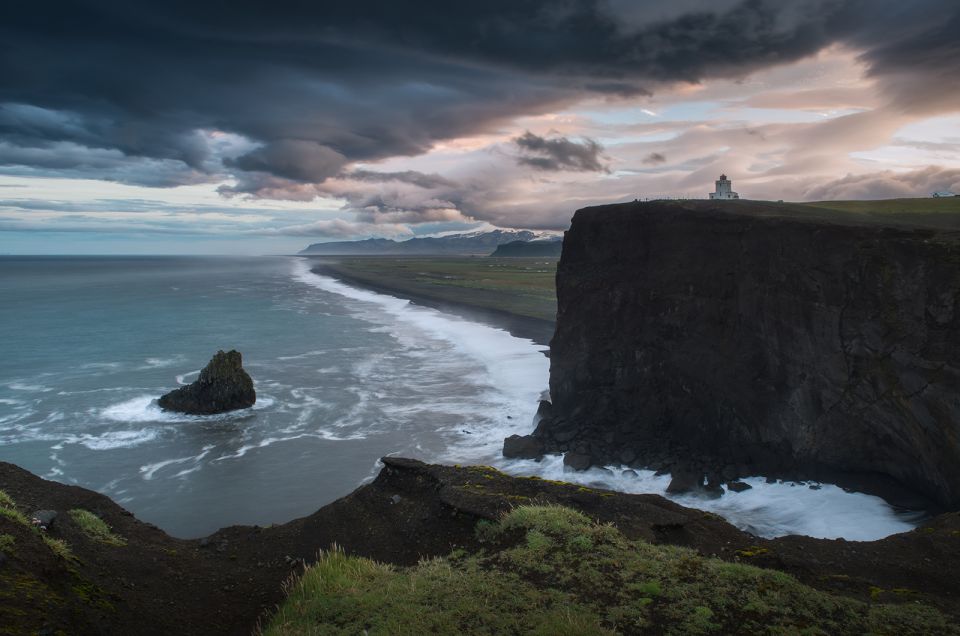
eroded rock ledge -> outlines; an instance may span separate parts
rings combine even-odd
[[[692,201],[639,203],[588,208],[578,211],[565,238],[557,276],[558,320],[551,348],[552,415],[542,420],[531,440],[511,440],[512,446],[529,455],[539,446],[546,452],[569,452],[579,464],[627,463],[665,470],[693,469],[718,482],[752,474],[837,481],[916,505],[908,493],[949,509],[960,508],[960,232],[885,225],[862,217],[821,212],[815,217],[787,204]]]
[[[316,557],[317,551],[338,543],[346,552],[400,565],[411,565],[421,558],[448,554],[455,549],[476,550],[475,527],[479,519],[493,520],[512,507],[524,503],[556,503],[573,507],[600,521],[613,523],[629,538],[690,547],[703,554],[785,571],[814,587],[864,600],[928,603],[960,619],[960,592],[954,582],[960,565],[960,513],[951,513],[933,519],[917,530],[866,543],[793,536],[766,541],[739,530],[713,514],[685,508],[656,495],[630,495],[535,478],[515,478],[484,466],[457,467],[429,465],[410,459],[384,458],[385,466],[375,481],[303,518],[272,527],[233,526],[200,540],[174,539],[152,525],[143,523],[106,497],[86,489],[47,481],[11,464],[0,462],[0,486],[20,509],[87,510],[99,516],[126,544],[110,545],[90,539],[68,514],[62,514],[47,536],[65,541],[73,558],[59,557],[41,541],[37,531],[0,514],[0,534],[13,536],[12,550],[0,561],[0,614],[11,619],[4,625],[14,633],[50,632],[120,634],[249,634],[257,620],[283,599],[283,582]]]

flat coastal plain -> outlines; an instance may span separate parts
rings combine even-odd
[[[457,257],[432,257],[325,256],[309,258],[312,272],[330,276],[349,284],[408,299],[419,304],[453,312],[468,318],[481,320],[508,329],[511,333],[547,345],[552,336],[556,317],[555,279],[557,259],[544,257],[527,258]]]

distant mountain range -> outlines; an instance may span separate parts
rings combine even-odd
[[[522,241],[514,241],[502,244],[498,246],[491,256],[496,257],[559,257],[561,253],[562,243],[562,237],[557,237],[546,240]]]
[[[308,255],[489,255],[501,245],[514,242],[557,242],[561,238],[546,232],[535,232],[527,230],[494,230],[492,231],[466,233],[435,237],[421,237],[400,241],[388,239],[370,239],[355,241],[343,241],[312,244],[298,253]]]

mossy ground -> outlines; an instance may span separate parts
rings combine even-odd
[[[325,553],[289,589],[289,596],[265,629],[267,636],[318,634],[764,634],[958,634],[957,627],[936,610],[916,604],[885,605],[864,603],[812,589],[783,573],[704,557],[689,549],[628,540],[614,526],[595,523],[579,512],[559,506],[525,506],[514,509],[498,522],[479,523],[476,532],[484,547],[474,555],[457,551],[445,558],[427,560],[405,569],[347,556],[337,548]]]
[[[829,201],[781,204],[784,212],[805,216],[812,212],[815,217],[838,222],[872,225],[889,225],[894,224],[933,229],[950,230],[960,229],[960,197],[946,198],[921,197],[917,198],[879,200]]]
[[[30,519],[22,512],[18,509],[14,500],[4,491],[0,489],[0,516],[18,525],[35,531],[42,541],[54,554],[63,559],[69,560],[74,558],[67,543],[61,539],[54,538],[34,527]]]
[[[31,520],[18,506],[17,502],[6,491],[0,490],[0,551],[8,560],[0,569],[0,635],[35,633],[50,626],[48,617],[59,616],[72,611],[66,598],[47,581],[43,580],[45,575],[54,575],[58,572],[72,578],[75,559],[66,541],[51,536],[34,525]],[[66,633],[51,629],[49,633]]]
[[[954,215],[960,212],[960,198],[942,198],[920,197],[880,200],[823,201],[804,203],[804,205],[825,209],[849,212],[860,214],[890,215],[907,214],[943,214]]]

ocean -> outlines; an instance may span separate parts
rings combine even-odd
[[[375,477],[382,455],[413,457],[428,462],[492,465],[515,475],[537,475],[625,491],[664,493],[670,477],[618,466],[566,474],[559,456],[539,462],[501,458],[503,437],[530,432],[537,405],[548,386],[549,363],[543,347],[499,329],[310,273],[308,260],[294,257],[231,258],[171,257],[0,257],[0,461],[12,462],[46,478],[87,487],[106,494],[138,516],[177,537],[201,537],[229,524],[278,524],[309,514]],[[745,480],[754,488],[714,499],[693,495],[673,497],[679,503],[713,511],[760,537],[796,534],[867,541],[913,528],[920,515],[893,509],[877,497],[846,492],[830,484],[768,484],[760,477]],[[217,416],[188,416],[164,412],[155,403],[160,394],[192,381],[217,349],[238,349],[255,383],[259,399],[253,408]]]

